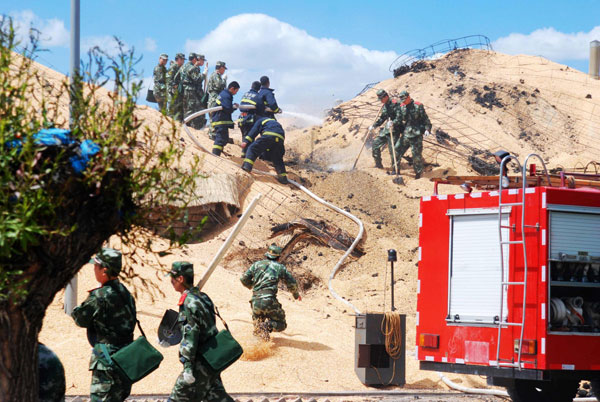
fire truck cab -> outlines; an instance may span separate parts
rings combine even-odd
[[[572,185],[549,175],[528,174],[517,162],[523,176],[495,178],[496,188],[487,191],[471,192],[471,185],[461,186],[469,192],[422,197],[420,206],[418,294],[416,324],[417,359],[421,369],[468,374],[485,375],[490,385],[505,386],[513,401],[572,401],[581,380],[590,380],[597,396],[600,390],[600,181],[596,182],[599,188]],[[500,172],[508,161],[514,156],[507,156],[502,162]]]

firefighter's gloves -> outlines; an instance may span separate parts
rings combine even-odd
[[[375,128],[374,125],[370,125],[368,128],[369,131],[371,131]]]
[[[386,124],[386,128],[389,129],[392,127],[392,121],[390,120],[388,120]]]
[[[234,109],[238,109],[239,108],[239,104],[237,103],[233,103],[233,107]]]
[[[425,130],[424,135],[424,137],[429,137],[431,134],[429,130]]]
[[[159,338],[158,343],[159,345],[164,348],[167,348],[171,346],[171,344],[170,344],[165,340],[160,340]]]

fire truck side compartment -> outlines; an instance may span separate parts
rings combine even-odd
[[[493,278],[499,264],[498,191],[425,197],[421,200],[419,245],[420,249],[416,340],[422,334],[439,334],[439,349],[417,347],[417,357],[423,369],[485,375],[502,378],[517,378],[546,380],[552,378],[575,378],[596,373],[600,368],[600,355],[591,351],[600,350],[600,332],[584,325],[555,328],[550,328],[551,298],[580,295],[591,302],[600,302],[600,283],[555,282],[558,247],[565,248],[564,254],[575,255],[583,259],[587,256],[600,256],[600,225],[590,224],[586,217],[600,223],[600,191],[596,190],[547,187],[535,187],[526,189],[525,210],[525,231],[521,232],[521,205],[513,206],[503,216],[507,218],[502,240],[520,241],[524,236],[527,249],[527,278],[525,278],[522,245],[505,245],[505,280],[511,282],[527,282],[527,292],[523,340],[534,340],[537,346],[535,355],[522,354],[522,369],[497,366],[498,316],[490,318],[489,312],[500,305],[500,278]],[[520,323],[522,314],[523,285],[509,285],[503,294],[504,312],[503,322]],[[521,326],[503,326],[499,356],[502,361],[516,361],[514,342],[520,338]],[[502,203],[521,202],[522,189],[503,190]],[[489,247],[491,236],[497,237],[496,249],[478,250],[476,246]],[[475,214],[484,214],[495,213],[495,219],[478,218]],[[490,288],[490,292],[478,292],[478,286]],[[499,287],[492,296],[491,287],[495,284]],[[496,234],[482,233],[489,228]],[[552,233],[551,220],[555,226],[556,233]],[[453,234],[464,237],[453,239]]]

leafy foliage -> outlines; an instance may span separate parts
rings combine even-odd
[[[31,279],[50,274],[45,265],[56,267],[56,261],[47,261],[53,244],[78,232],[82,225],[106,224],[101,217],[117,215],[117,224],[109,228],[105,240],[114,232],[120,236],[123,249],[139,260],[142,250],[163,253],[185,242],[192,235],[189,231],[176,237],[174,230],[168,230],[169,223],[182,218],[186,205],[195,195],[199,161],[196,156],[184,155],[175,123],[163,116],[158,123],[145,123],[137,114],[136,103],[143,81],[135,69],[139,60],[132,49],[127,49],[118,39],[119,55],[111,56],[96,48],[90,51],[78,74],[57,84],[48,81],[33,60],[38,52],[35,31],[28,46],[20,47],[10,19],[6,17],[0,21],[0,304],[8,300],[18,304],[26,297]],[[69,159],[75,151],[72,147],[42,147],[34,142],[33,135],[45,127],[70,128],[75,141],[91,140],[101,148],[81,175],[70,169]],[[151,231],[144,228],[160,225],[167,227],[169,242],[157,245]],[[130,265],[124,272],[129,278],[137,276]],[[66,112],[70,99],[71,113],[70,122]]]

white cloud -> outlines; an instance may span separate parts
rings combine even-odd
[[[589,56],[589,43],[593,40],[600,40],[600,25],[592,29],[588,32],[566,33],[561,32],[551,27],[539,29],[534,31],[529,34],[513,33],[505,37],[501,37],[492,43],[494,50],[509,54],[526,54],[542,56],[555,61],[568,60],[586,60]]]
[[[108,55],[113,57],[119,54],[119,46],[117,40],[112,36],[104,35],[106,36],[95,36],[85,37],[81,39],[80,48],[82,55],[86,53],[93,48],[97,47],[103,51]],[[123,43],[123,49],[127,50],[129,46],[125,43]]]
[[[340,98],[347,100],[355,96],[366,84],[393,77],[387,68],[398,55],[392,51],[376,51],[367,49],[361,46],[344,44],[335,39],[314,37],[302,30],[263,14],[242,14],[226,19],[214,30],[201,39],[187,39],[185,47],[186,52],[205,53],[212,71],[217,60],[226,61],[228,68],[228,81],[237,80],[240,84],[242,93],[249,89],[251,82],[257,80],[263,75],[269,75],[278,102],[284,110],[317,114],[330,107]]]
[[[156,41],[152,38],[149,37],[145,38],[145,42],[144,46],[145,50],[152,52],[156,51],[157,47]]]
[[[15,31],[20,42],[24,44],[29,41],[30,31],[32,28],[39,31],[39,44],[43,47],[67,47],[69,44],[69,32],[65,27],[64,21],[55,18],[49,19],[43,19],[39,17],[30,10],[22,10],[24,11],[12,12],[9,15],[13,20]]]

